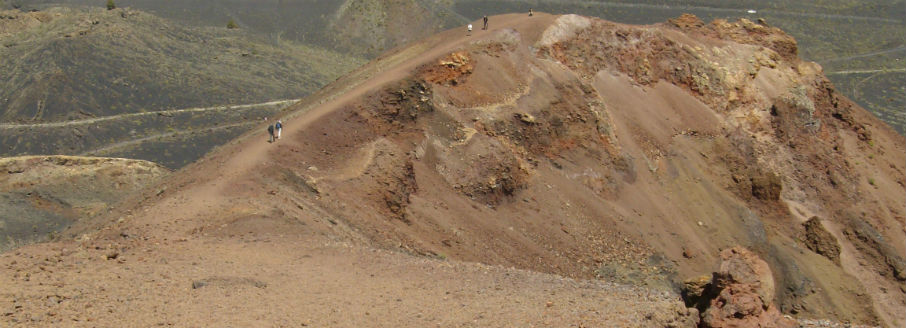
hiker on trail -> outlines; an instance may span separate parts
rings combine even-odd
[[[282,129],[283,127],[282,120],[278,120],[275,126],[276,128],[276,139],[280,139],[282,134]]]
[[[531,8],[530,7],[528,16],[531,16],[529,17],[533,16],[533,9]]]
[[[470,36],[472,31],[472,24],[468,24],[467,27],[469,37]]]
[[[272,124],[270,125],[269,125],[267,129],[269,134],[269,142],[273,143],[274,141],[274,125]]]
[[[485,15],[483,18],[483,30],[487,30],[488,28],[488,17]]]

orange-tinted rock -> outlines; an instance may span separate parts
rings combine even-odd
[[[774,282],[770,268],[767,263],[752,252],[742,247],[735,247],[721,252],[722,261],[719,272],[715,273],[712,282],[713,288],[720,291],[716,298],[712,299],[709,306],[702,316],[702,326],[707,327],[796,327],[795,321],[785,318],[772,303],[774,292]]]

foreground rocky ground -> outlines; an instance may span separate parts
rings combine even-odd
[[[17,287],[3,291],[2,320],[7,323],[34,327],[59,326],[246,326],[381,327],[391,326],[488,327],[523,326],[528,327],[605,326],[644,327],[669,325],[691,327],[694,319],[675,294],[586,280],[579,281],[559,276],[493,266],[414,257],[405,254],[347,246],[309,235],[304,239],[257,234],[249,238],[200,238],[196,240],[143,240],[141,236],[129,236],[156,246],[136,247],[120,253],[118,249],[96,248],[92,242],[56,246],[38,251],[29,249],[4,254],[4,285]]]

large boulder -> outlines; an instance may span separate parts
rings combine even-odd
[[[763,328],[774,327],[779,328],[796,327],[796,322],[783,316],[773,304],[773,298],[775,286],[770,268],[767,263],[752,252],[742,247],[736,247],[720,252],[722,262],[718,272],[713,273],[710,283],[703,287],[700,281],[696,286],[702,291],[688,294],[696,294],[706,298],[693,301],[699,305],[705,305],[701,322],[703,327],[728,328],[759,327]]]

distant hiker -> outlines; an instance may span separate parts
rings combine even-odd
[[[529,12],[528,16],[531,16],[529,17],[533,16],[533,11],[531,7],[529,10]]]
[[[275,126],[276,128],[276,139],[280,139],[282,134],[282,129],[283,125],[282,124],[282,120],[278,120]]]
[[[274,141],[274,126],[272,123],[270,126],[269,124],[267,131],[268,129],[269,137],[269,142],[273,143]]]
[[[467,27],[468,34],[466,34],[470,36],[472,31],[472,24],[468,24]]]
[[[488,28],[488,17],[485,15],[483,18],[483,30],[487,30]]]

